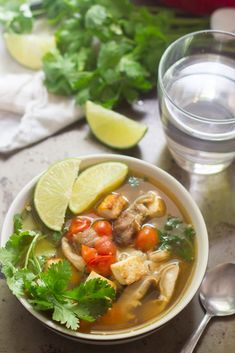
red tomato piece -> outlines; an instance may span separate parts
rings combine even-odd
[[[144,252],[146,252],[155,248],[159,242],[159,237],[158,233],[156,229],[150,226],[145,226],[139,231],[135,240],[135,247],[140,250]]]
[[[85,262],[87,263],[91,261],[97,256],[98,256],[98,253],[96,249],[91,247],[85,246],[87,245],[82,245],[81,248],[81,254]]]
[[[97,234],[101,236],[106,235],[112,235],[112,226],[110,222],[106,221],[96,221],[93,226],[93,227]]]
[[[116,255],[116,247],[114,243],[113,242],[110,237],[106,236],[101,236],[103,237],[98,238],[95,243],[95,248],[97,251],[99,255]]]
[[[110,267],[115,261],[116,263],[116,257],[112,255],[97,255],[97,256],[87,263],[87,269],[89,272],[94,271],[100,274],[101,275],[106,276],[110,275],[111,271]]]
[[[91,220],[87,218],[83,218],[77,217],[72,220],[70,225],[69,230],[66,234],[66,237],[71,240],[74,234],[76,234],[80,232],[82,232],[90,227],[91,223]]]

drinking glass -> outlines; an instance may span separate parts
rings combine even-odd
[[[184,36],[174,42],[167,48],[160,61],[158,76],[158,93],[161,118],[169,149],[177,163],[184,169],[192,173],[207,174],[217,173],[227,167],[235,158],[235,35],[227,32],[207,30],[193,33]]]

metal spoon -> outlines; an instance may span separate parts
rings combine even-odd
[[[198,328],[196,330],[191,336],[180,353],[192,353],[207,324],[212,317],[217,316],[225,316],[235,314],[235,263],[224,263],[226,264],[217,265],[214,269],[208,271],[202,283],[200,290],[200,300],[206,311],[206,313]]]

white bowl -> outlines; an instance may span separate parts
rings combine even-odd
[[[74,332],[48,319],[42,314],[34,310],[23,298],[19,300],[27,310],[49,328],[60,334],[69,338],[88,343],[109,344],[120,343],[137,339],[151,333],[165,324],[181,312],[194,296],[199,287],[205,273],[208,259],[208,235],[204,220],[198,207],[186,189],[174,178],[166,172],[155,166],[140,160],[122,155],[101,154],[81,157],[81,168],[83,169],[100,162],[107,161],[121,161],[128,164],[129,168],[139,173],[156,180],[170,191],[181,204],[187,212],[191,219],[197,235],[197,254],[195,262],[194,269],[190,282],[185,290],[183,294],[170,310],[167,311],[165,315],[138,328],[131,328],[130,330],[123,332],[99,334],[93,334]],[[4,222],[1,235],[1,246],[4,245],[12,232],[13,226],[13,218],[14,214],[21,212],[26,202],[29,198],[39,177],[37,176],[27,184],[20,192],[12,203],[6,216]]]

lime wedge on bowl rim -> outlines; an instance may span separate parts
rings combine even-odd
[[[115,189],[122,184],[127,175],[128,171],[128,167],[126,164],[119,162],[103,162],[88,168],[81,173],[78,177],[74,184],[71,198],[69,203],[69,207],[72,212],[76,214],[80,213],[92,206],[102,194],[109,192]]]
[[[53,35],[47,34],[23,34],[9,33],[5,33],[4,36],[6,46],[8,50],[11,55],[17,62],[26,67],[32,69],[40,69],[42,66],[42,59],[45,54],[55,47],[55,39]]]
[[[52,165],[40,178],[36,186],[34,194],[34,204],[38,214],[42,221],[47,227],[56,231],[60,231],[64,222],[65,214],[72,194],[72,190],[74,182],[78,175],[80,162],[80,159],[76,158],[72,158],[63,160]]]
[[[124,149],[129,148],[134,146],[142,139],[145,134],[147,130],[147,126],[134,121],[118,113],[111,110],[105,108],[90,101],[86,101],[86,115],[87,121],[94,135],[103,143],[111,147],[119,149]]]

